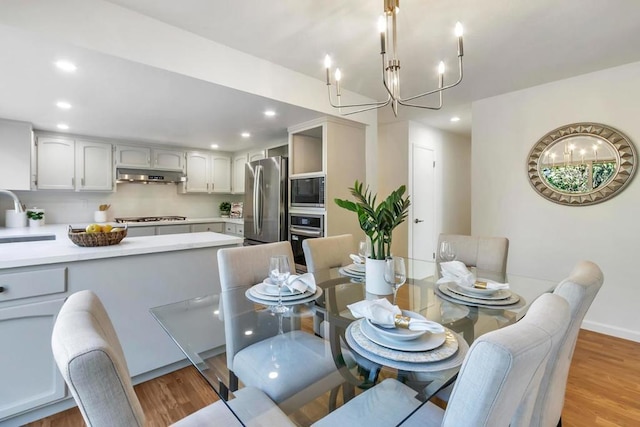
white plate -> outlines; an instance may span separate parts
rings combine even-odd
[[[376,324],[365,318],[366,323],[368,323],[378,335],[381,335],[390,339],[398,341],[407,341],[416,339],[428,331],[415,331],[404,328],[386,328]],[[421,320],[427,320],[425,317],[415,312],[403,310],[402,313],[405,316]]]
[[[365,269],[365,264],[357,264],[353,263],[343,267],[346,269],[356,272],[364,273]]]
[[[344,276],[346,276],[358,279],[364,279],[365,275],[364,273],[357,273],[350,270],[346,270],[344,267],[340,267],[338,271]]]
[[[315,293],[306,293],[283,298],[283,305],[291,306],[311,302],[319,298],[323,293],[322,288],[317,287]],[[278,297],[269,297],[254,293],[250,288],[245,291],[246,298],[254,302],[268,306],[272,306],[277,304]]]
[[[444,332],[438,334],[426,333],[414,340],[404,341],[395,340],[378,334],[377,332],[369,323],[362,321],[360,324],[360,329],[365,337],[374,343],[394,350],[409,352],[416,352],[432,350],[441,346],[446,341],[446,333]]]
[[[493,300],[481,299],[481,298],[462,295],[454,292],[449,289],[446,283],[442,283],[436,289],[437,293],[441,294],[448,298],[454,302],[461,303],[472,306],[491,308],[498,308],[515,304],[519,302],[521,298],[516,294],[510,291],[510,296],[505,299]]]
[[[510,290],[506,289],[498,290],[489,290],[492,292],[486,293],[480,293],[476,291],[488,291],[483,289],[471,288],[464,287],[453,283],[447,283],[447,287],[450,291],[460,295],[479,299],[490,300],[500,300],[509,298],[511,294]]]
[[[253,296],[262,300],[271,301],[278,301],[278,294],[274,295],[266,294],[258,292],[258,288],[262,284],[258,284],[248,289],[248,292]],[[282,300],[285,301],[294,300],[307,297],[313,295],[313,292],[307,291],[303,293],[287,294],[282,293]]]
[[[278,296],[278,286],[270,283],[263,282],[256,285],[253,288],[256,293],[261,294],[265,296]],[[289,296],[293,295],[300,294],[300,292],[296,290],[292,291],[284,285],[282,288],[282,296]]]

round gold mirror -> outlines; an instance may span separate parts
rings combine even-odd
[[[548,133],[537,142],[529,154],[527,164],[528,175],[531,185],[540,195],[553,202],[566,205],[579,206],[599,203],[616,195],[631,181],[636,169],[636,152],[631,142],[625,135],[613,128],[598,123],[577,123],[558,128]]]

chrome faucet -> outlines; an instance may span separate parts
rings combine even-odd
[[[0,189],[0,194],[6,194],[12,197],[14,201],[14,208],[16,212],[24,212],[24,210],[21,203],[16,194],[8,190],[6,190]]]

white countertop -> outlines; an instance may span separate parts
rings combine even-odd
[[[0,244],[0,269],[66,262],[82,261],[86,260],[145,254],[200,248],[242,244],[243,238],[223,234],[210,232],[190,233],[137,237],[127,237],[116,245],[100,247],[78,247],[67,237],[68,225],[46,225],[41,227],[31,228],[0,228],[0,237],[38,236],[45,235],[56,235],[56,240],[50,240],[30,242],[4,243]]]

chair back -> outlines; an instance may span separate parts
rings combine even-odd
[[[456,426],[469,425],[469,421],[473,420],[473,426],[509,426],[511,420],[518,413],[524,417],[531,414],[536,395],[550,355],[554,345],[558,343],[565,332],[569,321],[569,308],[567,302],[562,298],[552,294],[545,294],[532,303],[526,316],[517,323],[483,335],[474,342],[465,358],[444,415],[443,426]]]
[[[291,246],[288,241],[267,244],[220,249],[217,254],[219,274],[222,293],[221,297],[225,331],[227,363],[230,370],[233,366],[233,359],[236,353],[250,345],[277,334],[277,320],[269,312],[257,313],[254,309],[254,303],[245,297],[245,291],[252,286],[263,281],[269,274],[269,267],[270,257],[277,255],[287,255],[292,272],[296,270]],[[248,336],[245,332],[249,329],[254,329],[254,333]],[[253,328],[258,322],[262,323],[260,328]]]
[[[355,247],[353,235],[349,234],[320,238],[307,239],[302,242],[302,245],[308,272],[313,273],[319,270],[345,266],[352,263],[349,255],[355,252]]]
[[[561,344],[555,353],[551,354],[545,374],[535,403],[535,407],[531,421],[520,424],[530,426],[544,426],[555,427],[560,420],[564,401],[566,385],[570,366],[580,327],[587,311],[603,283],[604,279],[603,273],[597,265],[589,261],[581,261],[574,268],[569,277],[561,282],[554,290],[554,294],[561,296],[568,302],[570,309],[570,318],[569,325],[563,337]]]
[[[456,260],[460,261],[469,267],[473,266],[480,270],[499,273],[504,277],[506,273],[509,242],[507,238],[501,237],[481,237],[451,234],[440,234],[437,247],[436,258],[437,271],[440,271],[439,265],[442,261],[439,252],[440,244],[444,241],[452,242],[455,248],[456,254]]]
[[[109,426],[143,426],[145,422],[143,410],[133,388],[122,348],[107,312],[99,299],[93,292],[86,290],[75,293],[68,297],[57,317],[52,334],[52,349],[57,365],[75,400],[87,425],[92,427]]]

